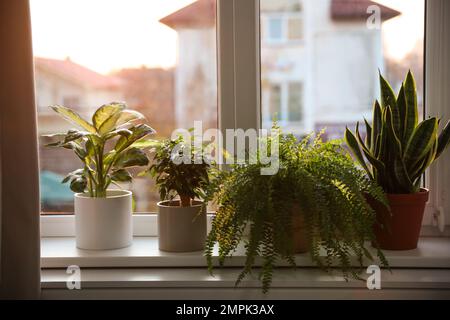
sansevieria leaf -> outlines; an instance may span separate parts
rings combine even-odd
[[[422,121],[415,129],[411,137],[408,142],[404,155],[404,160],[407,168],[411,168],[413,166],[425,156],[432,147],[437,137],[438,121],[435,117]]]
[[[436,158],[438,158],[449,144],[450,144],[450,121],[448,121],[440,135],[439,134],[437,150],[436,154]]]
[[[80,115],[68,108],[60,105],[54,105],[50,107],[56,112],[61,115],[64,119],[73,124],[84,129],[85,130],[91,133],[96,133],[96,129],[89,123],[80,116]]]
[[[372,148],[369,149],[376,154],[375,148],[376,150],[376,147],[377,141],[381,141],[377,138],[381,135],[382,125],[382,114],[381,107],[378,101],[376,100],[373,107],[373,111],[372,130],[372,139],[371,137],[372,144]]]
[[[404,90],[406,102],[406,112],[404,122],[404,128],[403,143],[406,144],[409,140],[414,130],[418,123],[417,98],[415,81],[411,71],[409,71],[404,82]]]
[[[404,132],[407,109],[406,96],[405,97],[404,87],[403,83],[402,83],[397,99],[397,104],[400,120],[399,122],[400,126],[400,131],[396,133],[398,137],[401,141],[403,143]]]
[[[397,135],[398,136],[401,131],[401,125],[400,116],[397,104],[396,97],[395,93],[390,85],[386,80],[380,73],[379,76],[380,80],[381,96],[381,104],[382,108],[386,108],[387,106],[391,106],[392,119],[394,130]]]
[[[355,137],[351,131],[347,128],[346,129],[345,134],[345,138],[346,142],[350,149],[352,153],[360,164],[371,178],[373,178],[372,172],[369,169],[366,163],[365,162],[362,154],[357,141]]]

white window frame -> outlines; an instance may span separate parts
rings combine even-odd
[[[241,128],[245,130],[251,128],[259,129],[261,124],[261,88],[260,65],[260,19],[259,0],[217,0],[217,38],[218,72],[218,123],[220,130]],[[450,119],[450,92],[448,88],[450,84],[450,30],[450,20],[443,15],[444,9],[449,9],[449,3],[445,0],[426,1],[426,58],[425,67],[426,97],[427,115],[435,114],[445,119]],[[446,180],[440,173],[450,171],[450,152],[446,152],[427,174],[426,184],[432,191],[425,215],[422,235],[449,236],[450,212],[449,200],[450,196],[450,179]],[[74,225],[74,216],[42,215],[41,220],[41,237],[73,235]],[[138,236],[149,235],[156,235],[156,215],[152,213],[134,215],[134,235]],[[437,227],[440,220],[441,231]]]

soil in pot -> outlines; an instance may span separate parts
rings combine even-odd
[[[419,193],[411,194],[386,194],[390,205],[391,212],[381,204],[374,200],[369,198],[368,202],[376,212],[377,218],[377,223],[374,227],[374,232],[378,243],[381,249],[390,250],[407,250],[416,249],[420,233],[425,206],[429,196],[429,190],[422,188]]]

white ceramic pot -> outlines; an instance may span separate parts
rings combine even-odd
[[[74,202],[75,206],[75,222],[76,244],[79,249],[102,250],[122,248],[131,245],[132,241],[132,192],[124,190],[107,190],[107,198],[93,198],[85,193],[76,193]]]
[[[179,204],[179,201],[162,201],[157,204],[158,208],[158,223],[159,245],[159,250],[174,252],[182,252],[199,251],[204,249],[206,237],[206,205],[200,201],[194,201],[192,206],[188,207],[174,206],[174,202]]]

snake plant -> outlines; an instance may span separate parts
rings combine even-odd
[[[136,121],[141,121],[145,117],[138,112],[126,109],[125,103],[112,102],[97,109],[92,118],[91,124],[74,111],[64,106],[55,105],[50,108],[79,129],[72,129],[65,133],[59,133],[46,136],[55,141],[46,145],[50,147],[60,147],[73,150],[84,166],[70,173],[63,179],[63,183],[70,183],[71,190],[75,192],[88,192],[91,197],[106,197],[107,188],[111,183],[130,182],[132,178],[128,170],[131,167],[148,165],[149,161],[143,147],[139,144],[140,140],[150,134],[156,133],[154,129],[144,123],[136,124]]]
[[[381,97],[380,101],[376,100],[373,107],[373,114],[372,125],[365,118],[366,134],[364,141],[361,136],[358,123],[354,134],[346,127],[345,138],[347,144],[355,158],[365,170],[370,178],[374,180],[388,193],[398,194],[405,193],[414,193],[419,191],[422,177],[426,169],[439,157],[449,144],[450,138],[450,123],[449,121],[439,135],[440,119],[434,117],[418,122],[417,96],[414,75],[409,70],[397,96],[391,86],[383,76],[379,74]]]

